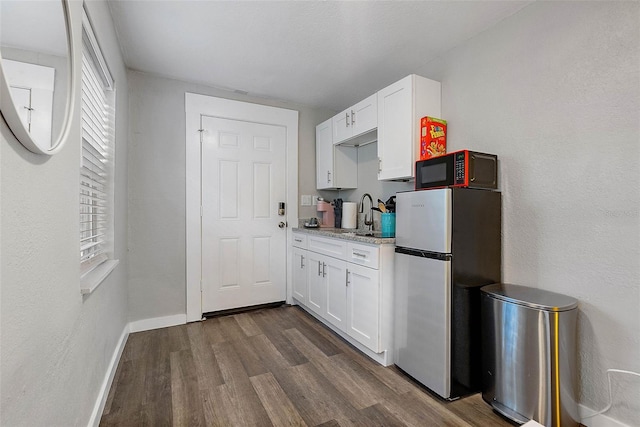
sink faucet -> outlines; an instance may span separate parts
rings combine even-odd
[[[370,231],[374,230],[373,229],[373,201],[371,196],[369,193],[365,193],[362,197],[360,203],[359,213],[364,213],[364,202],[365,198],[368,198],[370,203],[370,208],[369,212],[370,218],[371,219],[367,220],[367,216],[365,212],[364,221],[364,225],[368,226]]]

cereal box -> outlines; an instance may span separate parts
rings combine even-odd
[[[420,155],[420,160],[428,159],[440,156],[446,154],[446,135],[447,123],[445,120],[429,117],[423,117],[421,120]]]

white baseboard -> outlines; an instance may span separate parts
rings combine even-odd
[[[129,323],[129,329],[131,333],[139,332],[173,326],[185,324],[187,319],[185,314],[179,314],[177,315],[167,316],[140,320]]]
[[[598,412],[584,405],[579,404],[579,413],[582,424],[588,427],[632,427],[605,415],[601,414],[591,417],[586,418],[587,416],[596,412]]]
[[[100,422],[105,405],[117,368],[129,334],[129,323],[124,328],[118,343],[113,354],[102,384],[88,424],[89,427],[98,427]]]

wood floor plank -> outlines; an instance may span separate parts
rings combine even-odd
[[[225,383],[217,388],[219,392],[227,394],[228,400],[224,396],[220,404],[227,405],[222,407],[225,412],[235,411],[242,421],[242,425],[271,425],[269,418],[251,382],[242,362],[238,356],[232,343],[222,343],[217,345],[213,346],[216,358],[218,361]],[[231,408],[228,402],[231,402]]]
[[[394,396],[381,402],[381,405],[388,411],[407,425],[426,425],[460,427],[468,427],[471,425],[453,413],[442,413],[437,410],[433,410],[439,406],[428,401],[423,398],[424,392],[416,391],[411,391],[402,395]]]
[[[223,384],[213,389],[202,390],[202,396],[203,408],[206,425],[213,427],[219,427],[238,426],[242,425],[242,419],[239,412],[236,411],[230,396]]]
[[[251,313],[242,313],[234,316],[238,324],[246,336],[249,337],[261,334],[262,332],[261,330],[255,322]]]
[[[118,382],[115,386],[114,396],[111,404],[110,411],[105,422],[108,424],[122,422],[137,417],[140,411],[140,401],[144,391],[145,378],[146,372],[145,365],[145,361],[141,359],[134,359],[122,363],[122,370]]]
[[[326,355],[329,356],[341,353],[343,350],[334,344],[331,339],[318,331],[307,322],[311,319],[310,315],[305,321],[301,321],[296,312],[296,311],[300,309],[294,308],[294,311],[281,309],[277,309],[276,313],[282,318],[286,325],[293,325],[289,327],[295,327],[302,333],[318,348]]]
[[[304,335],[296,328],[288,329],[283,332],[283,333],[291,342],[307,359],[312,360],[327,359],[328,357],[325,353],[316,346],[308,337]]]
[[[240,326],[237,322],[234,316],[226,316],[217,318],[218,324],[223,334],[226,338],[226,341],[232,342],[237,340],[241,340],[245,338],[245,334]]]
[[[298,324],[302,323],[304,325],[317,333],[321,337],[326,340],[338,350],[336,354],[347,351],[355,350],[355,348],[338,335],[329,329],[320,321],[300,307],[291,307],[294,308],[287,313],[290,318]],[[302,332],[305,329],[301,329]]]
[[[308,426],[302,418],[294,406],[288,398],[275,378],[270,372],[262,375],[251,377],[251,382],[269,416],[270,419],[274,426]]]
[[[139,426],[160,427],[168,427],[173,425],[173,416],[171,400],[170,394],[168,402],[162,401],[157,401],[142,405],[142,408],[139,415]]]
[[[360,410],[361,414],[365,417],[369,426],[374,427],[403,427],[406,425],[379,403]]]
[[[201,389],[209,389],[214,388],[224,383],[224,381],[212,348],[207,339],[202,322],[192,323],[187,325],[187,332],[190,344],[191,353],[194,361],[197,379]]]
[[[153,405],[157,404],[160,406],[165,405],[170,411],[171,405],[171,369],[168,333],[167,328],[151,331],[150,337],[152,342],[156,343],[153,347],[153,351],[148,351],[145,358],[146,364],[146,371],[144,393],[142,401],[142,405]]]
[[[221,343],[227,341],[227,337],[224,335],[223,330],[220,326],[218,318],[210,318],[203,321],[196,323],[200,324],[207,340],[210,345],[215,344]]]
[[[163,328],[162,331],[166,332],[167,336],[168,347],[168,351],[171,352],[179,351],[189,349],[190,346],[186,329],[184,326],[180,328],[171,327],[173,328]]]
[[[260,310],[254,314],[254,320],[264,334],[273,344],[288,362],[292,366],[307,363],[308,359],[301,354],[283,334],[284,330],[286,330],[288,325],[280,324],[280,317],[270,313],[271,310]]]
[[[267,336],[263,334],[262,334],[251,337],[249,341],[259,356],[265,367],[271,372],[275,370],[285,369],[292,366],[285,358]]]
[[[202,408],[200,390],[199,384],[196,375],[195,364],[190,350],[183,350],[170,353],[171,373],[172,418],[175,426],[204,426],[204,413]]]
[[[357,411],[350,405],[324,376],[310,363],[292,367],[282,371],[274,372],[274,376],[298,411],[301,416],[308,425],[318,425],[337,418],[349,419],[357,418]]]
[[[330,358],[313,360],[311,363],[323,374],[354,408],[361,409],[374,405],[379,401],[375,393],[368,393],[372,389],[363,382],[358,380],[358,378],[350,375],[343,367],[336,363],[335,357],[340,355],[337,355]]]

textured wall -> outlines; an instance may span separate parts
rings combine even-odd
[[[51,158],[30,153],[17,142],[4,122],[0,119],[1,260],[0,353],[0,426],[84,425],[88,422],[108,365],[127,321],[126,260],[126,171],[127,85],[125,72],[108,10],[103,2],[89,2],[88,7],[118,88],[116,208],[115,252],[121,263],[92,295],[84,297],[80,294],[79,273],[78,211],[80,144],[80,110],[76,107],[73,117],[73,128],[62,151]],[[76,39],[78,83],[80,68],[82,5],[81,1],[72,1],[70,6],[73,29]],[[79,106],[80,95],[79,91],[75,100]]]
[[[331,112],[297,105],[240,95],[231,92],[131,71],[129,75],[130,97],[129,196],[129,304],[131,321],[185,313],[186,274],[185,257],[185,187],[186,183],[185,146],[185,115],[184,98],[185,92],[197,93],[291,109],[299,110],[299,194],[315,194],[315,125],[330,116]],[[311,209],[299,207],[299,217],[310,216]]]
[[[416,72],[443,81],[443,115],[449,125],[448,148],[453,150],[467,147],[500,155],[500,187],[503,192],[503,277],[506,282],[537,287],[570,295],[579,299],[580,402],[594,409],[603,408],[607,402],[605,370],[612,367],[640,372],[640,177],[637,166],[640,154],[640,4],[633,2],[545,2],[533,4]],[[635,426],[640,418],[640,380],[630,376],[623,389],[614,381],[614,406],[609,415]]]

